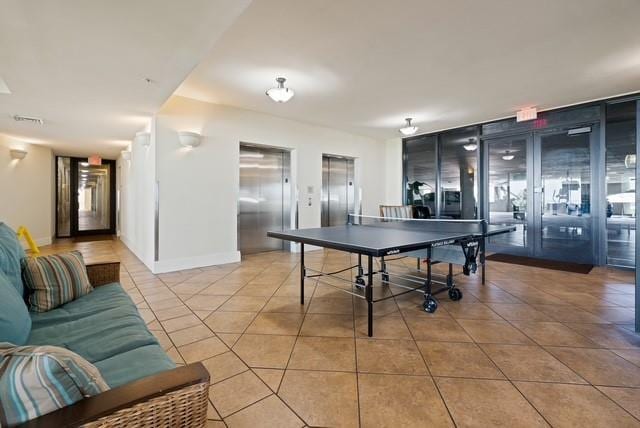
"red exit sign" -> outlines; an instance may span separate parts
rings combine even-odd
[[[537,118],[537,110],[534,106],[533,108],[529,108],[520,110],[517,113],[516,118],[517,122],[521,122],[526,121],[533,120]]]

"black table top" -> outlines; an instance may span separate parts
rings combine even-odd
[[[475,238],[481,238],[484,234],[469,227],[465,230],[446,230],[448,227],[441,227],[442,231],[435,230],[420,230],[414,227],[407,227],[397,223],[385,223],[374,225],[351,225],[267,232],[269,237],[313,245],[328,248],[378,257],[423,249],[434,246],[452,244],[464,239]],[[515,226],[495,226],[489,225],[485,236],[489,236],[514,231]]]

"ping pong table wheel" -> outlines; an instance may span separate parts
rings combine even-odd
[[[430,313],[434,313],[437,309],[438,305],[437,301],[434,298],[429,296],[430,297],[426,297],[424,302],[423,303],[423,308],[426,312]]]
[[[453,301],[457,301],[462,299],[463,295],[462,291],[460,289],[456,288],[450,288],[448,292],[449,296],[449,298]]]
[[[355,283],[356,288],[361,290],[365,289],[366,285],[365,280],[361,277],[357,277]]]

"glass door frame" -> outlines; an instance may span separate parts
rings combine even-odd
[[[78,211],[79,207],[78,202],[78,167],[80,162],[87,162],[88,158],[83,158],[71,157],[70,176],[70,184],[71,206],[70,213],[71,220],[70,237],[78,236],[99,235],[116,235],[116,161],[112,160],[102,159],[102,165],[109,164],[109,185],[110,227],[106,229],[86,230],[79,230],[78,217]]]
[[[604,172],[600,164],[602,160],[600,136],[600,122],[587,123],[546,129],[533,132],[533,159],[534,163],[533,174],[534,181],[533,194],[533,206],[532,226],[534,233],[532,244],[532,253],[533,257],[579,263],[590,263],[596,265],[600,264],[602,248],[601,240],[601,224],[605,207],[602,203],[602,199],[604,180]],[[542,153],[542,140],[546,137],[566,133],[573,129],[577,129],[590,126],[589,139],[590,187],[589,191],[590,195],[591,245],[589,249],[590,257],[580,260],[566,256],[566,251],[561,250],[551,251],[542,249],[542,203],[541,199],[542,179],[541,157]]]
[[[483,202],[482,206],[483,218],[490,222],[490,214],[489,187],[490,183],[489,164],[489,145],[506,141],[504,140],[522,139],[526,141],[526,170],[527,190],[526,227],[526,245],[521,247],[510,245],[503,245],[487,242],[487,250],[493,252],[500,252],[517,255],[528,256],[533,256],[533,241],[534,237],[533,216],[533,189],[534,181],[533,136],[533,132],[526,132],[511,134],[507,136],[502,135],[490,138],[482,139],[482,168],[483,172],[482,176]]]

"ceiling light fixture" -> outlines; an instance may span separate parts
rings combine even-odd
[[[502,159],[508,161],[513,160],[515,156],[512,154],[507,150],[503,156],[502,155]]]
[[[198,146],[200,142],[201,135],[194,132],[182,131],[177,133],[180,141],[180,144],[185,147],[191,149]]]
[[[402,128],[399,129],[399,132],[406,136],[412,135],[416,133],[417,132],[419,128],[416,126],[412,125],[412,118],[406,118],[405,121],[406,122],[406,126]]]
[[[478,145],[473,141],[476,141],[472,138],[470,138],[468,143],[463,146],[466,151],[474,151],[477,149]]]
[[[266,91],[266,95],[270,97],[274,101],[280,103],[285,103],[291,99],[295,94],[293,90],[284,86],[286,78],[282,77],[277,77],[276,81],[278,85]]]

